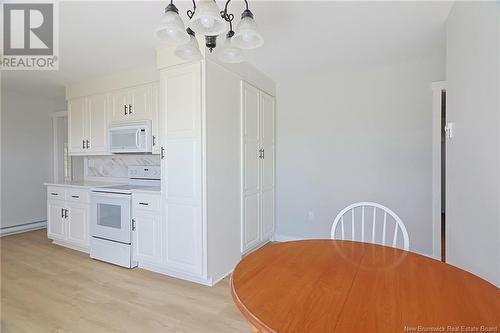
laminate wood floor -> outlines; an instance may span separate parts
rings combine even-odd
[[[0,239],[1,258],[0,274],[1,278],[1,333],[34,332],[133,332],[137,333],[158,332],[249,332],[249,326],[232,302],[228,277],[212,288],[172,278],[137,268],[131,270],[90,259],[87,254],[54,245],[47,239],[45,230],[31,232],[4,237]]]

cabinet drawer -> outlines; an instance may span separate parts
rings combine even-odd
[[[90,199],[89,190],[83,189],[72,188],[68,188],[66,194],[66,200],[68,201],[84,203],[89,203]]]
[[[66,189],[62,187],[58,187],[50,186],[47,189],[47,197],[48,199],[65,200],[66,193]]]
[[[160,211],[160,195],[151,194],[144,194],[140,193],[142,194],[133,194],[133,210],[137,210]]]

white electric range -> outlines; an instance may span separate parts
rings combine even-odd
[[[123,267],[132,268],[137,266],[137,262],[132,261],[132,191],[138,189],[147,189],[153,187],[159,187],[161,184],[161,171],[160,166],[131,166],[128,168],[129,184],[94,188],[91,193],[91,207],[90,230],[91,240],[90,257],[96,259],[112,263]]]

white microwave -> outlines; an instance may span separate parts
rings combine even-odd
[[[148,121],[142,121],[113,124],[109,129],[109,151],[112,153],[152,153],[152,144],[151,121],[147,120]]]

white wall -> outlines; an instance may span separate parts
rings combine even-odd
[[[447,261],[482,277],[500,287],[500,135],[500,50],[500,28],[499,24],[500,10],[499,5],[494,2],[455,2],[447,22],[447,78],[448,82],[447,105],[447,116],[449,121],[456,123],[456,136],[447,142]]]
[[[445,79],[444,46],[439,56],[389,66],[346,72],[333,72],[328,70],[308,77],[294,77],[293,72],[288,80],[281,80],[278,86],[277,137],[277,234],[301,238],[329,238],[331,225],[336,214],[348,204],[360,201],[375,201],[390,207],[400,216],[406,225],[410,236],[410,250],[432,255],[431,184],[431,153],[432,101],[431,82]],[[308,213],[313,211],[314,219],[309,218]]]
[[[52,149],[53,145],[52,132],[52,123],[51,112],[65,110],[65,102],[64,97],[58,97],[39,95],[16,91],[9,91],[2,83],[1,132],[1,204],[2,208],[0,222],[0,228],[9,227],[33,222],[46,221],[46,192],[43,182],[52,180],[53,176],[52,165]]]

